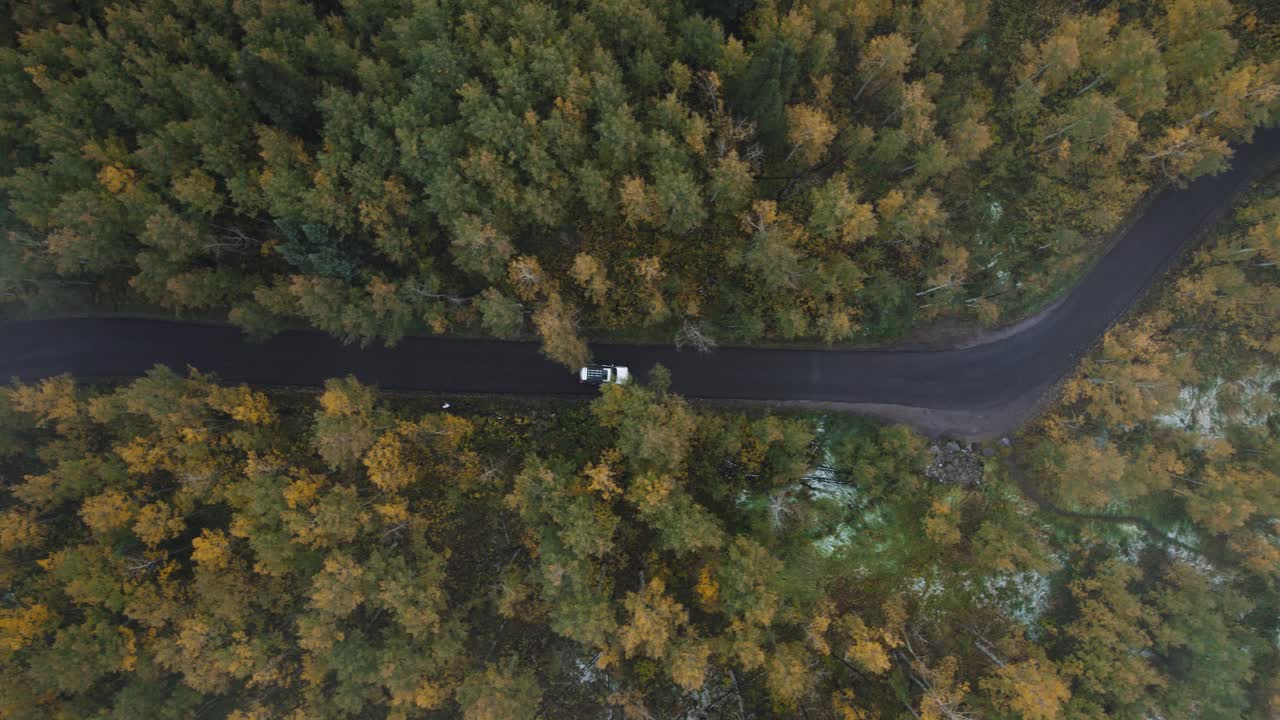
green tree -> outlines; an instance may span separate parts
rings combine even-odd
[[[466,720],[499,720],[510,717],[514,720],[531,720],[538,715],[543,691],[531,673],[520,669],[513,660],[509,659],[498,665],[490,664],[485,670],[467,676],[457,690],[457,699]]]
[[[610,385],[603,387],[601,397],[592,402],[592,413],[603,426],[617,431],[617,446],[627,460],[639,469],[650,469],[659,472],[678,469],[683,463],[691,446],[695,417],[683,398],[636,385],[625,387]]]
[[[475,216],[464,216],[455,223],[454,236],[450,246],[456,264],[465,271],[476,273],[491,281],[498,279],[502,274],[515,250],[509,239],[490,224],[483,222]]]
[[[1092,702],[1094,708],[1109,707],[1139,710],[1148,705],[1150,692],[1166,685],[1167,680],[1144,656],[1142,652],[1153,645],[1149,629],[1154,619],[1154,613],[1131,588],[1140,575],[1138,568],[1116,559],[1103,560],[1089,575],[1074,580],[1069,587],[1075,610],[1072,621],[1063,629],[1070,648],[1061,665],[1063,672],[1074,680],[1073,698],[1068,710],[1087,711]]]
[[[375,440],[378,427],[384,422],[376,406],[376,396],[374,388],[362,384],[352,376],[342,379],[326,380],[324,393],[319,398],[320,409],[316,412],[314,443],[317,451],[332,468],[347,468],[355,465]]]
[[[969,17],[969,15],[985,15],[985,3],[967,3],[960,0],[925,0],[920,7],[916,35],[922,64],[926,67],[933,67],[936,63],[947,60],[960,46],[966,37],[985,17]]]
[[[739,156],[737,150],[731,148],[724,156],[719,158],[711,171],[708,192],[708,203],[715,211],[733,217],[744,208],[750,200],[754,180],[750,165]]]
[[[475,302],[480,313],[481,321],[486,330],[497,337],[507,339],[518,337],[524,328],[524,308],[518,301],[503,294],[497,288],[489,287],[479,295]]]
[[[1160,693],[1161,705],[1172,713],[1200,712],[1206,717],[1237,717],[1248,713],[1247,687],[1254,674],[1251,664],[1251,653],[1239,651],[1252,643],[1246,632],[1242,635],[1234,620],[1247,614],[1250,603],[1230,588],[1221,589],[1213,588],[1209,579],[1191,566],[1175,562],[1165,569],[1158,585],[1149,592],[1148,600],[1160,616],[1152,631],[1153,645],[1170,682]]]
[[[884,87],[896,83],[900,83],[915,56],[916,49],[907,38],[898,33],[892,33],[871,39],[858,62],[857,73],[860,83],[854,97],[855,102],[865,93],[869,91],[874,94]]]

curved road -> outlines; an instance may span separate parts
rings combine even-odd
[[[722,348],[704,356],[666,346],[593,345],[594,357],[644,371],[659,361],[673,372],[673,390],[697,399],[801,402],[813,407],[845,407],[912,423],[925,431],[987,437],[1016,428],[1036,410],[1040,397],[1075,364],[1077,358],[1148,286],[1187,242],[1228,206],[1239,191],[1280,156],[1280,128],[1258,131],[1254,143],[1238,148],[1231,171],[1156,196],[1147,211],[1063,300],[1043,317],[1021,330],[985,344],[955,350],[825,350]],[[347,346],[319,332],[287,331],[261,344],[248,343],[233,327],[157,320],[79,318],[0,324],[0,378],[36,379],[66,373],[84,377],[138,376],[159,362],[180,370],[190,365],[229,381],[269,385],[317,386],[327,378],[350,374],[386,389],[470,393],[584,395],[596,392],[539,354],[536,344],[423,337],[406,338],[394,349]]]

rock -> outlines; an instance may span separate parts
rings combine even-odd
[[[930,447],[931,459],[924,471],[929,479],[944,484],[971,487],[981,483],[983,475],[983,462],[977,453],[952,441],[942,448]]]
[[[1000,441],[1001,444],[1006,447],[1010,447],[1011,443],[1008,437],[1002,437]]]

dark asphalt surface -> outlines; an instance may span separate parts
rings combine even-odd
[[[1244,185],[1280,157],[1280,128],[1258,132],[1254,143],[1238,148],[1231,171],[1159,195],[1142,216],[1057,308],[1031,327],[1005,338],[974,347],[946,351],[896,350],[843,351],[723,348],[705,356],[664,346],[593,345],[595,359],[625,365],[642,374],[659,361],[673,372],[673,390],[692,398],[804,401],[823,403],[875,403],[941,410],[983,411],[1009,406],[1041,392],[1068,372],[1079,357],[1169,264],[1183,246],[1221,212]],[[420,337],[406,338],[396,348],[346,346],[318,332],[288,331],[260,344],[250,343],[233,327],[156,320],[77,318],[0,324],[0,378],[31,380],[67,373],[86,378],[137,376],[159,363],[181,370],[190,365],[229,381],[269,385],[315,386],[327,378],[352,375],[386,389],[469,393],[592,395],[596,389],[578,384],[575,375],[540,356],[536,344]]]

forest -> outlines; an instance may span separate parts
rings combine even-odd
[[[313,390],[238,386],[196,369],[157,367],[140,379],[83,381],[67,376],[0,386],[0,719],[49,720],[396,718],[678,720],[1222,719],[1280,718],[1280,173],[1255,184],[1174,272],[1088,351],[1037,420],[1008,438],[965,444],[847,415],[718,406],[676,396],[664,369],[586,401],[404,395],[342,377]],[[355,343],[393,343],[410,332],[539,339],[548,357],[574,367],[596,339],[648,340],[704,349],[719,343],[865,343],[897,338],[935,322],[1005,323],[1042,306],[1071,284],[1151,191],[1220,170],[1280,105],[1280,5],[1219,0],[918,0],[13,0],[0,9],[0,317],[94,309],[233,321],[255,337],[310,326]]]
[[[0,30],[8,40],[0,50],[0,296],[25,307],[64,309],[72,303],[229,320],[257,337],[303,324],[351,341],[392,343],[409,331],[540,338],[548,355],[574,368],[588,358],[591,338],[639,339],[705,348],[720,342],[874,342],[944,317],[994,325],[1036,309],[1068,285],[1151,189],[1220,170],[1256,127],[1273,117],[1280,97],[1280,8],[1228,1],[818,0],[323,0],[15,0]]]
[[[1280,174],[1261,184],[1165,288],[1110,333],[1062,388],[1061,402],[1015,437],[969,449],[849,416],[733,411],[697,406],[667,391],[669,377],[659,368],[646,385],[608,386],[591,403],[473,399],[445,412],[430,398],[388,394],[350,378],[330,380],[321,391],[263,391],[158,367],[141,380],[115,385],[80,385],[67,376],[0,389],[0,714],[6,718],[444,718],[519,720],[554,717],[868,720],[872,718],[1271,718],[1280,713],[1280,346],[1274,317],[1280,316]]]

